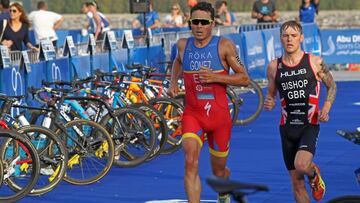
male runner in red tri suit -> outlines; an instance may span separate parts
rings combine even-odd
[[[301,25],[295,21],[288,21],[283,24],[280,29],[280,36],[284,51],[283,56],[270,62],[267,72],[268,82],[268,89],[264,107],[269,110],[273,109],[275,105],[276,90],[279,91],[281,107],[280,132],[282,144],[283,158],[291,178],[295,200],[299,203],[308,203],[310,200],[305,187],[305,175],[308,177],[313,197],[316,201],[320,201],[323,197],[325,193],[325,184],[321,177],[319,167],[313,163],[313,156],[314,156],[320,128],[319,121],[326,122],[329,120],[329,112],[336,96],[336,85],[331,74],[321,58],[304,52],[300,46],[304,38]],[[320,84],[320,80],[324,83],[327,89],[327,97],[320,112],[319,106]]]
[[[215,176],[225,178],[229,177],[230,172],[226,165],[229,148],[229,143],[232,124],[229,112],[226,94],[226,85],[238,85],[247,86],[249,83],[249,78],[237,54],[235,46],[230,40],[220,37],[212,36],[212,30],[214,26],[214,10],[211,4],[206,2],[200,2],[191,9],[191,16],[190,23],[193,36],[187,39],[181,39],[177,42],[178,54],[173,65],[171,82],[169,90],[169,94],[174,97],[178,91],[177,81],[181,75],[183,75],[185,84],[186,95],[185,96],[185,108],[182,120],[182,127],[183,133],[182,142],[185,155],[185,187],[188,199],[190,203],[200,203],[201,184],[198,172],[198,162],[200,151],[204,141],[204,133],[206,133],[210,149],[212,171]],[[228,195],[219,195],[219,202],[227,202],[230,200]],[[229,76],[229,67],[235,72]]]

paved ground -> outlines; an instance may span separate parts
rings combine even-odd
[[[119,202],[134,202],[139,203],[154,200],[165,200],[162,202],[171,202],[170,199],[186,199],[183,184],[183,154],[181,150],[171,155],[162,156],[150,162],[135,168],[127,169],[113,167],[108,175],[98,183],[87,186],[74,186],[63,182],[51,192],[41,197],[28,197],[19,202],[25,203],[74,202],[78,203]],[[289,178],[282,159],[278,129],[278,124],[280,111],[278,107],[273,112],[263,112],[256,121],[247,126],[234,127],[229,160],[229,166],[232,171],[231,179],[247,182],[267,184],[270,188],[270,192],[256,194],[249,197],[251,203],[289,203],[294,202],[291,192],[291,187],[289,183]],[[322,126],[315,160],[321,168],[323,176],[327,186],[325,201],[338,196],[348,194],[360,194],[359,184],[355,180],[354,170],[360,167],[360,147],[342,138],[334,132],[338,129],[355,129],[359,124],[360,107],[353,104],[360,101],[360,82],[338,82],[338,96],[331,114],[331,120]],[[203,185],[202,199],[213,203],[216,195],[204,182],[206,176],[211,175],[207,145],[204,145],[200,161],[200,172]],[[345,73],[334,73],[335,78],[341,79]],[[322,100],[325,91],[323,91]]]
[[[360,81],[360,71],[332,71],[334,79],[337,81]]]

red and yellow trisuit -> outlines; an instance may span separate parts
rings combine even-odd
[[[189,38],[184,51],[183,62],[184,79],[186,92],[185,101],[185,108],[182,121],[183,139],[191,137],[197,139],[201,147],[204,142],[204,134],[205,132],[209,145],[211,154],[220,157],[226,157],[229,150],[229,143],[232,125],[230,114],[228,107],[228,102],[226,94],[226,85],[218,83],[201,83],[198,72],[202,66],[208,67],[217,74],[229,74],[228,70],[222,65],[219,53],[219,45],[220,37],[213,35],[211,40],[204,48],[199,48],[195,46],[193,37]]]

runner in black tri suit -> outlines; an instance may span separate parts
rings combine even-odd
[[[320,201],[323,197],[325,193],[325,184],[321,177],[319,167],[313,163],[313,157],[315,153],[320,128],[319,121],[327,122],[329,118],[329,112],[336,95],[336,85],[331,74],[323,62],[322,58],[303,52],[300,46],[304,38],[301,25],[295,21],[289,21],[284,23],[280,29],[281,41],[284,48],[284,55],[269,64],[267,73],[268,81],[268,90],[264,106],[268,110],[274,109],[275,103],[275,98],[278,90],[280,97],[281,109],[280,130],[282,145],[283,157],[291,178],[295,198],[298,203],[310,202],[305,186],[305,180],[304,175],[308,176],[309,181],[313,197],[316,201]],[[324,83],[327,89],[327,97],[321,110],[319,106],[320,84],[320,80]]]
[[[206,133],[211,155],[210,158],[212,171],[215,176],[225,178],[229,177],[230,171],[226,166],[230,143],[230,137],[232,124],[228,107],[226,93],[226,85],[248,86],[249,82],[249,78],[237,54],[235,45],[228,39],[222,37],[212,36],[212,28],[215,26],[214,21],[214,9],[210,3],[204,2],[200,2],[191,9],[191,16],[190,23],[193,36],[187,39],[179,39],[177,43],[178,53],[174,61],[171,80],[169,90],[169,95],[173,96],[177,94],[178,90],[177,80],[183,75],[186,90],[185,101],[185,108],[182,120],[182,143],[185,155],[185,187],[189,203],[200,203],[201,184],[198,172],[198,165],[201,148],[204,142],[204,134]],[[229,194],[219,194],[217,202],[228,203],[230,200]],[[234,72],[234,74],[229,74],[230,67]]]

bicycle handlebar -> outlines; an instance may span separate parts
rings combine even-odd
[[[140,64],[134,64],[130,65],[125,65],[125,66],[128,70],[139,71],[146,73],[150,73],[155,72],[157,68],[149,66],[147,66]]]
[[[18,101],[26,97],[24,96],[26,95],[19,95],[9,96],[4,94],[0,94],[0,100],[7,101],[11,101],[9,100],[16,102],[14,101]]]
[[[64,86],[68,86],[72,87],[73,83],[72,85],[72,82],[60,80],[55,81],[51,82],[46,81],[42,80],[42,85],[48,87],[52,85]]]

